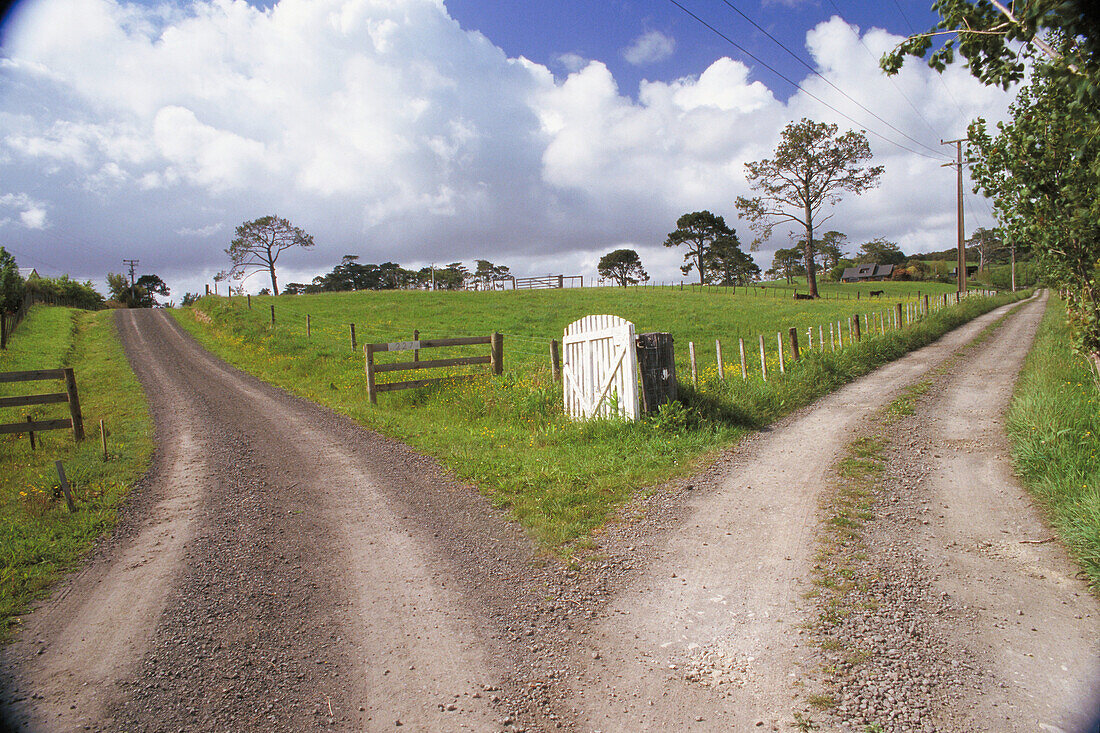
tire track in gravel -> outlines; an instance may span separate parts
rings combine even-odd
[[[205,352],[163,311],[125,311],[118,314],[119,334],[152,403],[158,438],[154,466],[134,497],[120,530],[42,611],[32,615],[27,632],[6,656],[16,699],[35,689],[37,697],[14,701],[7,714],[14,727],[36,730],[76,729],[151,731],[186,730],[391,730],[399,723],[413,730],[489,730],[542,715],[525,628],[537,619],[551,575],[532,567],[536,555],[529,541],[474,491],[446,478],[436,463],[318,407],[246,376]],[[177,523],[168,544],[163,516],[170,514]]]
[[[641,544],[650,544],[652,557],[631,581],[623,584],[594,623],[579,636],[578,666],[583,669],[570,694],[582,729],[606,731],[661,730],[786,730],[804,692],[804,679],[816,669],[816,655],[803,631],[810,614],[799,606],[810,584],[819,507],[834,462],[865,421],[904,388],[943,362],[1011,307],[1006,305],[976,319],[931,344],[860,379],[742,443],[704,476],[698,477],[686,503],[662,512],[668,527],[650,536],[645,519],[639,528],[623,528],[606,544],[610,557],[619,558]]]

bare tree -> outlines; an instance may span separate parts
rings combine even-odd
[[[313,237],[284,219],[272,215],[263,217],[237,226],[235,238],[226,252],[231,258],[233,266],[227,273],[236,280],[240,280],[258,271],[267,270],[270,275],[272,291],[277,296],[279,292],[276,277],[275,264],[280,254],[285,250],[293,247],[310,248],[314,246]]]
[[[738,197],[736,203],[740,217],[748,219],[757,237],[750,246],[754,252],[761,242],[770,238],[774,227],[792,221],[804,227],[803,254],[811,297],[818,297],[816,278],[814,228],[833,216],[819,216],[825,204],[836,204],[845,190],[858,194],[876,185],[884,169],[881,165],[863,169],[860,164],[872,156],[866,136],[861,132],[849,131],[837,137],[838,125],[817,122],[804,118],[799,123],[789,123],[784,130],[774,158],[745,163],[752,189],[762,194],[754,198]]]

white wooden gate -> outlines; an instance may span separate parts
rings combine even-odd
[[[575,419],[589,419],[596,416],[610,416],[615,405],[620,416],[635,421],[639,415],[639,399],[634,324],[619,317],[610,315],[591,315],[574,322],[566,328],[563,339],[564,363],[562,368],[565,412]]]

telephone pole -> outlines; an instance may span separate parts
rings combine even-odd
[[[958,290],[961,293],[966,291],[967,276],[966,267],[963,200],[963,167],[961,143],[967,140],[965,138],[947,141],[941,140],[941,145],[956,145],[957,153],[956,163],[946,163],[940,167],[954,166],[957,170],[957,262]]]
[[[139,264],[139,260],[133,259],[123,259],[124,266],[128,266],[131,282],[131,302],[133,302],[136,293],[135,282],[135,267]]]

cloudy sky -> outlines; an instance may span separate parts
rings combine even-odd
[[[785,123],[807,117],[867,131],[876,161],[887,168],[880,188],[841,203],[827,227],[845,232],[853,243],[884,235],[910,252],[954,245],[954,171],[941,165],[954,153],[939,140],[960,137],[972,118],[1002,119],[1011,95],[976,84],[962,68],[940,75],[912,62],[894,79],[880,73],[876,59],[910,32],[932,24],[927,2],[859,0],[558,0],[347,0],[213,1],[24,0],[5,16],[0,32],[0,241],[25,267],[92,280],[102,291],[106,271],[122,271],[124,258],[140,259],[138,273],[157,272],[179,298],[230,264],[224,252],[239,223],[274,212],[315,235],[316,249],[280,259],[282,284],[329,271],[345,253],[411,267],[483,258],[509,266],[518,275],[556,273],[594,275],[598,257],[616,247],[635,247],[654,280],[679,280],[682,254],[660,246],[680,214],[705,208],[727,217],[747,247],[752,235],[733,207],[735,196],[748,194],[743,163],[770,156]],[[967,228],[991,223],[987,202],[970,195]],[[779,232],[754,255],[765,269],[775,248],[789,246],[787,234]],[[265,284],[258,275],[246,283],[253,292]]]

